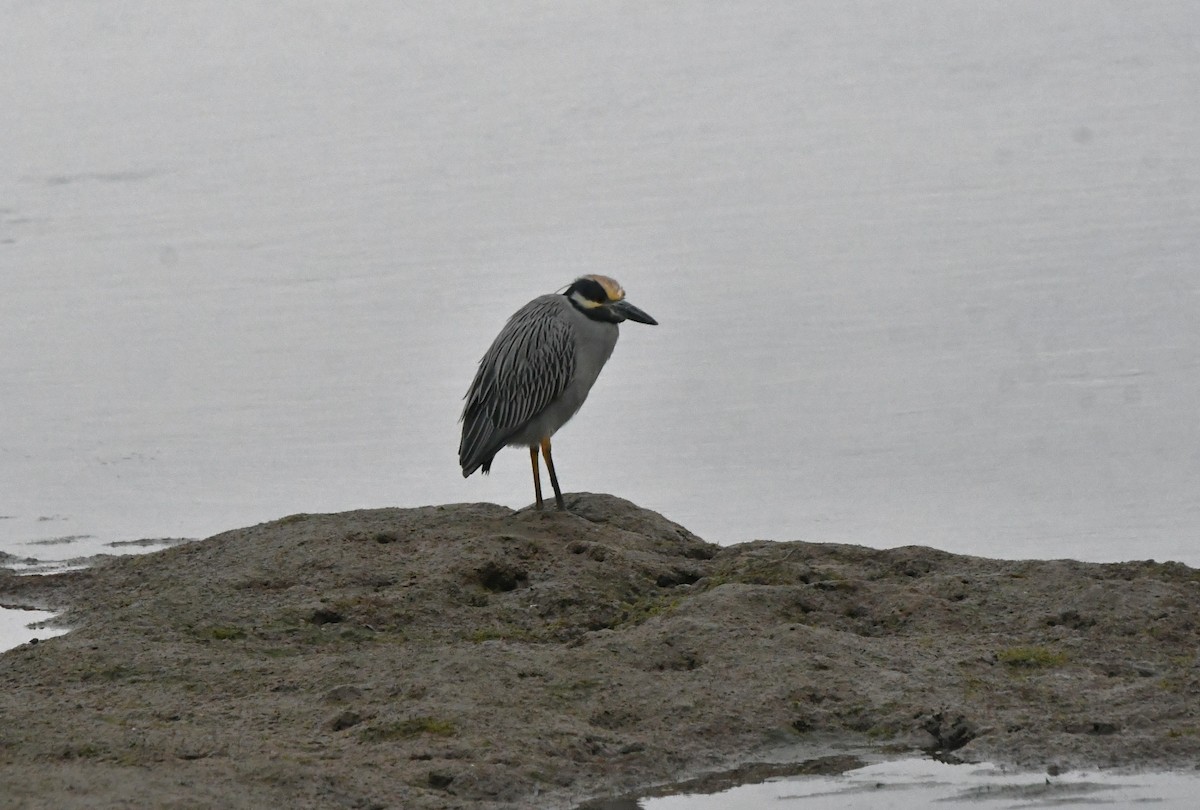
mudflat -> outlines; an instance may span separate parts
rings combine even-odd
[[[0,573],[0,602],[61,609],[70,634],[12,649],[0,658],[0,806],[28,808],[186,807],[191,808],[556,808],[739,767],[743,774],[791,749],[837,751],[836,741],[1054,771],[1079,767],[1193,768],[1200,757],[1200,571],[1173,562],[998,561],[917,547],[878,550],[846,545],[758,541],[719,547],[653,512],[608,495],[574,494],[564,514],[473,504],[292,516],[146,555],[104,559],[88,569],[39,578]],[[853,757],[817,757],[796,767],[853,767]]]

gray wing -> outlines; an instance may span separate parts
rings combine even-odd
[[[574,373],[573,329],[563,305],[571,306],[561,295],[539,297],[526,305],[511,317],[484,356],[468,392],[462,416],[463,430],[458,454],[465,478],[481,466],[487,472],[494,456],[520,429],[564,391]]]

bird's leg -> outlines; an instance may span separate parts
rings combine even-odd
[[[543,507],[543,501],[541,489],[538,455],[538,446],[530,446],[530,451],[536,502],[536,509],[541,510]]]
[[[551,454],[551,445],[549,437],[541,439],[541,445],[542,453],[545,459],[554,493],[557,507],[561,512],[566,509],[557,479]]]

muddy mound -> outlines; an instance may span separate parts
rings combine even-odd
[[[744,762],[785,747],[832,739],[854,739],[1033,767],[1191,765],[1198,757],[1200,573],[1179,564],[995,561],[912,547],[883,551],[840,545],[757,542],[722,548],[647,510],[608,495],[568,495],[569,514],[477,504],[293,516],[147,555],[106,560],[92,569],[39,578],[0,576],[2,600],[66,609],[72,633],[0,656],[0,783],[26,807],[113,807],[152,796],[160,807],[567,807],[591,795],[614,793]]]

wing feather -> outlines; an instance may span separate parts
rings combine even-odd
[[[512,316],[483,357],[467,395],[462,417],[463,429],[458,456],[466,477],[481,466],[487,471],[494,456],[520,429],[563,393],[574,373],[573,329],[565,308],[571,306],[562,296],[550,295],[535,299]]]

